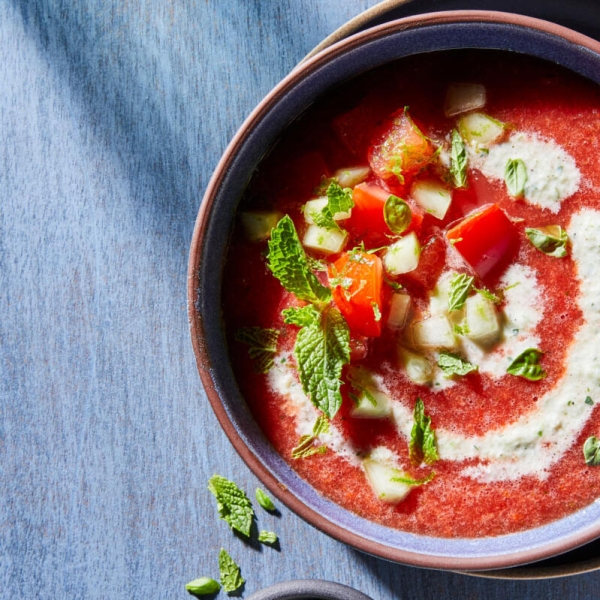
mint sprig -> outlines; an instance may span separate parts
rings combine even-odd
[[[225,549],[221,548],[219,558],[220,581],[223,588],[228,593],[233,592],[240,588],[245,582],[244,578],[241,575],[240,567],[238,566]]]
[[[473,283],[474,278],[463,273],[452,276],[450,284],[448,306],[449,311],[461,309],[464,305],[469,294]]]
[[[464,376],[470,373],[478,370],[478,367],[463,359],[459,356],[455,354],[447,352],[441,352],[438,359],[438,365],[443,372],[448,376],[456,375],[460,376]]]
[[[301,384],[304,391],[314,405],[318,408],[329,418],[333,418],[341,406],[342,399],[340,391],[342,367],[350,362],[350,336],[349,327],[339,311],[334,308],[330,308],[321,313],[319,320],[306,325],[298,332],[294,349]]]
[[[284,317],[284,323],[296,325],[302,327],[319,322],[321,313],[314,305],[310,304],[303,307],[293,307],[283,310],[282,314]]]
[[[561,258],[568,256],[567,246],[569,239],[567,233],[561,226],[556,225],[537,228],[526,228],[525,231],[527,237],[533,246],[545,254],[552,257]]]
[[[527,379],[531,381],[537,381],[546,377],[547,374],[538,362],[543,354],[541,350],[533,348],[529,348],[524,351],[512,361],[507,369],[507,373]]]
[[[422,460],[429,465],[439,459],[435,433],[431,426],[431,418],[425,414],[424,405],[421,399],[417,398],[414,410],[414,423],[412,428],[409,449],[411,460],[414,464],[419,464]]]
[[[458,131],[455,128],[452,132],[450,164],[450,172],[452,176],[454,184],[457,188],[465,188],[467,179],[466,175],[467,161],[467,155],[465,143]]]
[[[232,529],[247,537],[250,537],[254,515],[254,511],[251,503],[244,491],[239,488],[234,482],[215,474],[209,480],[208,489],[216,498],[219,517],[227,522]]]
[[[331,298],[331,291],[320,283],[310,267],[309,261],[300,241],[292,219],[287,215],[280,220],[271,233],[271,238],[268,243],[269,252],[267,265],[275,277],[279,280],[286,290],[294,294],[298,299],[316,303],[328,303]]]
[[[340,213],[347,213],[354,205],[351,190],[342,188],[337,182],[332,181],[327,188],[326,193],[328,201],[324,208],[319,212],[312,215],[315,224],[319,226],[331,229],[339,229],[339,226],[335,220],[335,216]]]
[[[277,343],[280,332],[275,329],[266,329],[258,327],[247,327],[239,330],[234,334],[236,340],[249,346],[248,351],[250,358],[254,360],[254,370],[258,373],[265,373],[269,371],[273,365],[274,359],[277,349]]]
[[[302,435],[296,447],[291,452],[292,458],[297,459],[306,458],[315,454],[323,454],[327,451],[327,447],[315,445],[318,440],[318,436],[322,433],[326,433],[329,429],[329,422],[325,416],[321,415],[317,419],[313,427],[312,434]]]

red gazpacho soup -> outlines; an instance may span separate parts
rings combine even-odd
[[[468,50],[406,58],[355,78],[318,102],[293,124],[255,172],[240,205],[224,268],[223,311],[233,367],[243,396],[268,439],[287,462],[323,495],[354,513],[392,528],[431,536],[472,537],[501,535],[543,525],[585,507],[600,496],[600,365],[600,91],[597,85],[549,63],[509,53]]]

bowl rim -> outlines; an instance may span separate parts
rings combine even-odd
[[[600,520],[593,526],[538,546],[491,556],[452,556],[423,553],[391,547],[374,539],[364,537],[333,522],[295,496],[252,450],[243,435],[238,430],[222,400],[214,377],[215,369],[211,361],[210,343],[207,339],[206,328],[199,306],[201,288],[199,280],[201,266],[207,257],[205,245],[210,219],[216,206],[220,190],[239,150],[247,141],[256,125],[302,80],[345,53],[370,42],[401,31],[411,31],[430,26],[475,23],[508,26],[550,35],[600,56],[600,42],[558,24],[517,14],[493,11],[463,10],[439,12],[413,16],[391,21],[343,39],[298,65],[276,86],[263,99],[244,121],[225,150],[215,169],[204,194],[194,228],[188,263],[188,315],[193,348],[200,377],[208,399],[221,426],[235,449],[250,469],[279,500],[304,520],[331,537],[363,552],[398,563],[431,568],[468,571],[490,570],[518,566],[560,554],[592,541],[600,536]],[[478,540],[494,538],[473,538],[476,544]],[[447,538],[431,538],[443,541]]]

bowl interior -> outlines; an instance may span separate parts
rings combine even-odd
[[[369,553],[391,560],[425,567],[473,570],[513,566],[548,557],[585,543],[600,535],[600,503],[595,503],[569,517],[532,530],[492,538],[474,539],[445,539],[421,536],[390,529],[364,519],[328,501],[297,475],[273,449],[257,426],[238,389],[230,363],[221,320],[221,260],[225,255],[237,205],[256,166],[290,123],[327,91],[355,76],[396,59],[422,53],[465,48],[496,49],[529,55],[557,63],[600,84],[600,43],[562,28],[524,17],[491,13],[463,12],[433,14],[387,24],[345,40],[320,54],[297,69],[266,97],[244,124],[226,151],[212,179],[202,204],[194,235],[189,268],[189,302],[193,343],[202,380],[219,421],[237,450],[253,471],[277,497],[310,523],[336,538]]]

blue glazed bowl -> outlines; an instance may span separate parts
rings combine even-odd
[[[399,20],[363,32],[334,45],[299,66],[266,97],[244,123],[225,152],[206,191],[196,225],[190,254],[188,295],[192,340],[202,382],[219,421],[239,454],[275,496],[309,523],[335,538],[363,551],[392,561],[424,567],[459,570],[489,570],[524,564],[562,553],[600,537],[600,501],[568,517],[545,526],[509,535],[478,539],[434,538],[390,529],[364,519],[328,501],[295,473],[270,445],[256,424],[238,389],[230,363],[221,317],[221,267],[238,203],[256,166],[291,122],[324,93],[352,77],[399,58],[426,52],[466,48],[497,49],[520,53],[553,61],[600,84],[600,43],[557,25],[513,14],[472,11],[458,11],[431,14]]]
[[[277,583],[251,595],[247,600],[373,600],[361,592],[347,586],[337,583],[321,580],[311,579],[309,580],[295,580]]]

